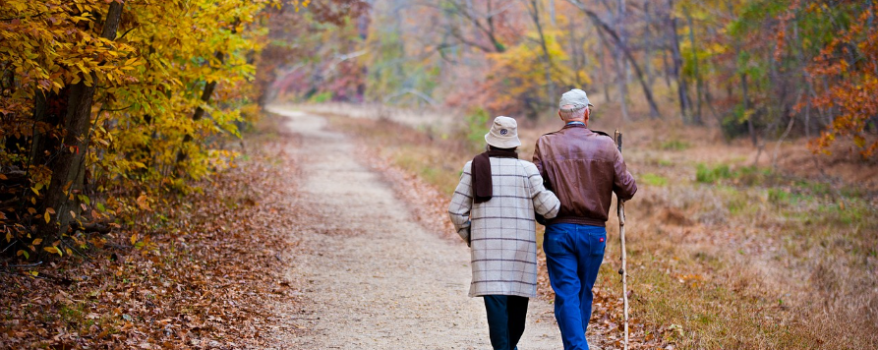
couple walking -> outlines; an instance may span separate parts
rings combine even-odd
[[[585,335],[591,312],[594,285],[606,246],[606,224],[613,191],[623,201],[632,198],[636,190],[636,185],[612,139],[605,134],[588,130],[591,103],[583,90],[575,89],[561,95],[558,116],[566,123],[561,130],[544,135],[538,140],[532,163],[518,158],[516,150],[519,145],[516,120],[506,117],[497,117],[485,138],[489,149],[466,164],[449,207],[449,214],[459,234],[471,246],[473,278],[469,293],[470,297],[483,296],[486,308],[491,342],[495,350],[514,350],[524,331],[528,300],[536,295],[537,267],[535,224],[538,220],[547,226],[543,244],[551,286],[555,292],[555,314],[561,333],[565,350],[587,350],[588,346]]]

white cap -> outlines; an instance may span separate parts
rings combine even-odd
[[[580,89],[574,89],[564,93],[561,98],[559,104],[559,109],[572,110],[577,110],[583,108],[587,106],[594,106],[589,100],[586,93]],[[564,108],[564,106],[573,106],[573,108]]]

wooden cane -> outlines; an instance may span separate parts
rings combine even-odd
[[[617,215],[619,219],[621,250],[621,266],[619,273],[622,277],[624,312],[624,349],[628,350],[629,340],[628,304],[627,288],[626,257],[625,234],[625,221],[624,202],[617,197]],[[615,141],[619,151],[622,152],[622,133],[616,130],[614,136]]]

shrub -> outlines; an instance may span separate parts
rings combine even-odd
[[[644,173],[640,178],[638,182],[653,186],[663,186],[667,185],[668,181],[666,177],[659,175],[651,173]]]
[[[489,131],[488,122],[490,119],[490,114],[485,110],[479,107],[475,107],[471,113],[467,115],[465,119],[467,127],[466,134],[467,141],[470,143],[473,149],[479,149],[484,143],[484,135]]]
[[[728,165],[723,164],[717,166],[713,168],[708,167],[703,164],[698,164],[696,171],[696,181],[703,183],[715,183],[721,179],[727,179],[732,177],[732,173]]]

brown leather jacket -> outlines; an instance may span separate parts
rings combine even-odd
[[[572,223],[604,227],[608,218],[613,191],[623,200],[628,200],[633,197],[637,189],[634,178],[627,169],[621,154],[616,147],[614,140],[608,136],[594,132],[582,125],[567,125],[559,131],[543,135],[537,142],[533,160],[546,183],[546,187],[552,190],[561,201],[561,208],[556,218],[547,220],[546,224],[565,223]]]

